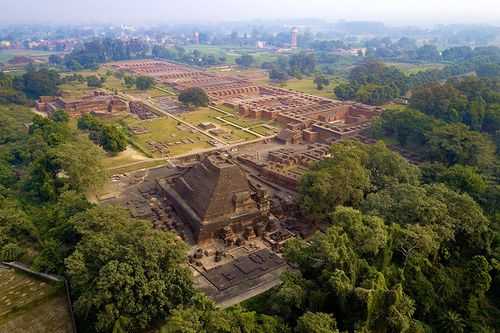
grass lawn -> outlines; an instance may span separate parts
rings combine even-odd
[[[125,165],[141,161],[147,161],[149,157],[147,157],[138,151],[133,148],[134,147],[129,146],[126,150],[117,154],[113,156],[109,155],[104,158],[102,162],[104,169],[114,168],[118,167],[122,165]]]
[[[109,170],[110,174],[120,174],[132,172],[137,171],[142,169],[151,168],[163,165],[167,163],[163,160],[145,160],[145,161],[137,163],[138,164],[119,166]],[[106,190],[104,188],[99,194],[99,196],[106,194]]]
[[[291,79],[287,81],[282,83],[278,83],[272,82],[268,80],[265,82],[261,82],[261,83],[274,85],[277,86],[298,91],[309,94],[317,96],[335,99],[335,95],[333,91],[337,85],[339,85],[343,80],[338,77],[329,77],[330,81],[329,85],[324,87],[322,90],[318,90],[315,85],[313,77],[308,77],[301,79]]]
[[[224,114],[215,110],[211,109],[207,107],[201,107],[192,111],[186,112],[179,115],[179,119],[180,118],[196,126],[203,122],[214,122],[218,123],[216,117],[224,116]]]
[[[96,89],[88,87],[86,83],[70,82],[72,83],[66,83],[59,86],[63,96],[67,98],[74,99],[80,98],[84,96],[88,95]]]
[[[169,145],[170,156],[173,156],[187,153],[192,150],[196,150],[209,148],[212,146],[207,142],[211,139],[198,132],[194,132],[190,129],[183,130],[178,128],[177,121],[171,118],[159,118],[151,120],[146,120],[142,121],[134,118],[127,118],[124,120],[128,126],[140,127],[149,131],[144,134],[131,136],[136,143],[145,150],[150,152],[154,157],[162,157],[161,153],[153,150],[151,145],[147,142],[158,142],[172,145]],[[191,139],[194,143],[184,143],[181,141],[187,139]]]
[[[278,131],[279,131],[279,128],[276,129],[278,130],[274,130],[264,127],[266,126],[258,125],[260,126],[252,127],[251,130],[262,135],[268,136],[274,134]]]
[[[260,125],[266,123],[263,121],[257,120],[249,118],[240,117],[236,113],[232,116],[224,116],[224,119],[231,122],[236,124],[242,127],[247,128],[254,126]]]
[[[316,89],[316,86],[313,81],[313,78],[305,78],[300,80],[296,79],[292,79],[281,85],[285,88],[291,89],[313,95],[330,98],[334,98],[333,90],[337,84],[332,81],[329,85],[325,87],[321,90]]]
[[[180,118],[186,121],[195,126],[197,126],[201,123],[206,122],[210,122],[226,130],[227,131],[227,135],[226,139],[223,135],[219,137],[229,143],[235,142],[252,140],[256,138],[256,136],[250,133],[248,133],[228,124],[227,124],[215,118],[219,117],[224,116],[224,114],[215,110],[208,108],[200,108],[194,111],[188,112],[181,115]],[[246,121],[242,118],[237,117],[233,118],[224,118],[231,122],[237,123],[238,121],[242,122]]]

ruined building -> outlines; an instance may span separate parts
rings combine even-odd
[[[98,91],[93,92],[95,93],[76,99],[71,99],[53,96],[41,96],[39,101],[36,102],[36,109],[41,112],[49,113],[49,114],[57,110],[62,110],[68,113],[69,117],[78,117],[85,114],[90,113],[97,115],[107,115],[119,112],[128,112],[128,103],[115,96]]]
[[[239,166],[220,155],[212,155],[190,168],[183,174],[173,179],[159,181],[159,187],[181,218],[191,226],[196,242],[201,243],[215,238],[230,239],[238,239],[234,235],[242,233],[250,234],[259,233],[267,219],[269,208],[268,196],[262,193],[252,195],[246,176]]]

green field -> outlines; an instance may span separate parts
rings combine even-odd
[[[9,50],[11,49],[7,50],[0,50],[0,63],[4,63],[17,56],[43,57],[47,57],[52,54],[57,54],[57,52],[40,51],[32,50],[25,50],[23,49],[19,50],[15,49]]]
[[[77,74],[87,77],[92,76],[105,77],[106,79],[102,87],[104,89],[115,92],[122,92],[137,98],[143,98],[164,96],[169,94],[154,88],[143,91],[136,89],[133,87],[129,88],[124,85],[123,80],[118,79],[113,75],[109,75],[108,70],[102,67],[100,69],[95,71],[91,70],[86,70],[75,72]],[[86,82],[81,83],[77,82],[70,82],[59,86],[64,96],[71,98],[79,98],[89,94],[99,88],[88,87]]]
[[[313,78],[305,78],[303,79],[292,79],[280,84],[273,84],[286,88],[317,96],[329,98],[335,98],[333,90],[339,83],[338,79],[331,79],[330,85],[327,86],[320,90],[317,89]]]
[[[262,135],[268,136],[273,134],[277,134],[279,131],[280,130],[279,127],[275,126],[276,130],[273,130],[265,127],[265,126],[260,125],[258,126],[252,127],[251,130]]]
[[[217,119],[217,117],[223,117],[229,121],[234,123],[241,122],[245,124],[246,119],[237,116],[233,117],[224,117],[224,114],[215,110],[208,108],[201,108],[195,111],[188,112],[180,116],[180,118],[186,121],[195,126],[197,126],[201,123],[206,122],[210,122],[226,130],[227,132],[227,138],[222,137],[220,138],[229,143],[252,140],[256,138],[256,136],[236,128]],[[253,125],[257,125],[254,122]]]
[[[169,156],[173,156],[187,153],[196,150],[210,148],[211,146],[208,142],[210,138],[198,132],[193,133],[193,131],[188,129],[184,130],[179,129],[177,121],[171,118],[161,118],[150,120],[146,120],[142,121],[134,118],[124,119],[128,126],[144,128],[148,131],[147,133],[138,135],[132,135],[132,139],[143,149],[150,152],[154,157],[163,157],[162,153],[153,150],[153,149],[149,143],[153,141],[160,143],[169,144]],[[187,139],[191,139],[195,143],[184,143],[181,141]]]
[[[446,66],[444,64],[436,63],[426,63],[418,64],[410,63],[388,62],[384,64],[388,65],[386,66],[393,66],[398,68],[406,74],[408,75],[415,74],[420,72],[425,71],[436,69],[441,69]]]

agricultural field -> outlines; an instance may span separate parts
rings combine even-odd
[[[34,332],[45,332],[62,333],[71,332],[71,322],[68,307],[65,296],[64,287],[56,284],[45,282],[29,275],[10,269],[0,268],[0,333],[9,333],[14,332],[25,333]]]
[[[52,54],[57,54],[57,52],[40,51],[34,50],[14,49],[11,49],[7,50],[0,50],[0,63],[5,63],[17,56],[37,57],[38,58],[48,58]]]
[[[408,75],[415,74],[420,72],[425,71],[436,69],[441,69],[446,66],[444,65],[446,64],[434,63],[427,63],[417,64],[409,63],[389,62],[384,63],[388,66],[394,66],[398,68],[406,74]]]

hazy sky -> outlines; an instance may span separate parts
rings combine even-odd
[[[375,20],[397,25],[455,23],[487,23],[500,24],[500,0],[0,0],[0,23],[27,23],[31,22],[76,23],[108,22],[119,23],[153,23],[184,22],[257,19],[292,18],[315,18],[357,20]]]

